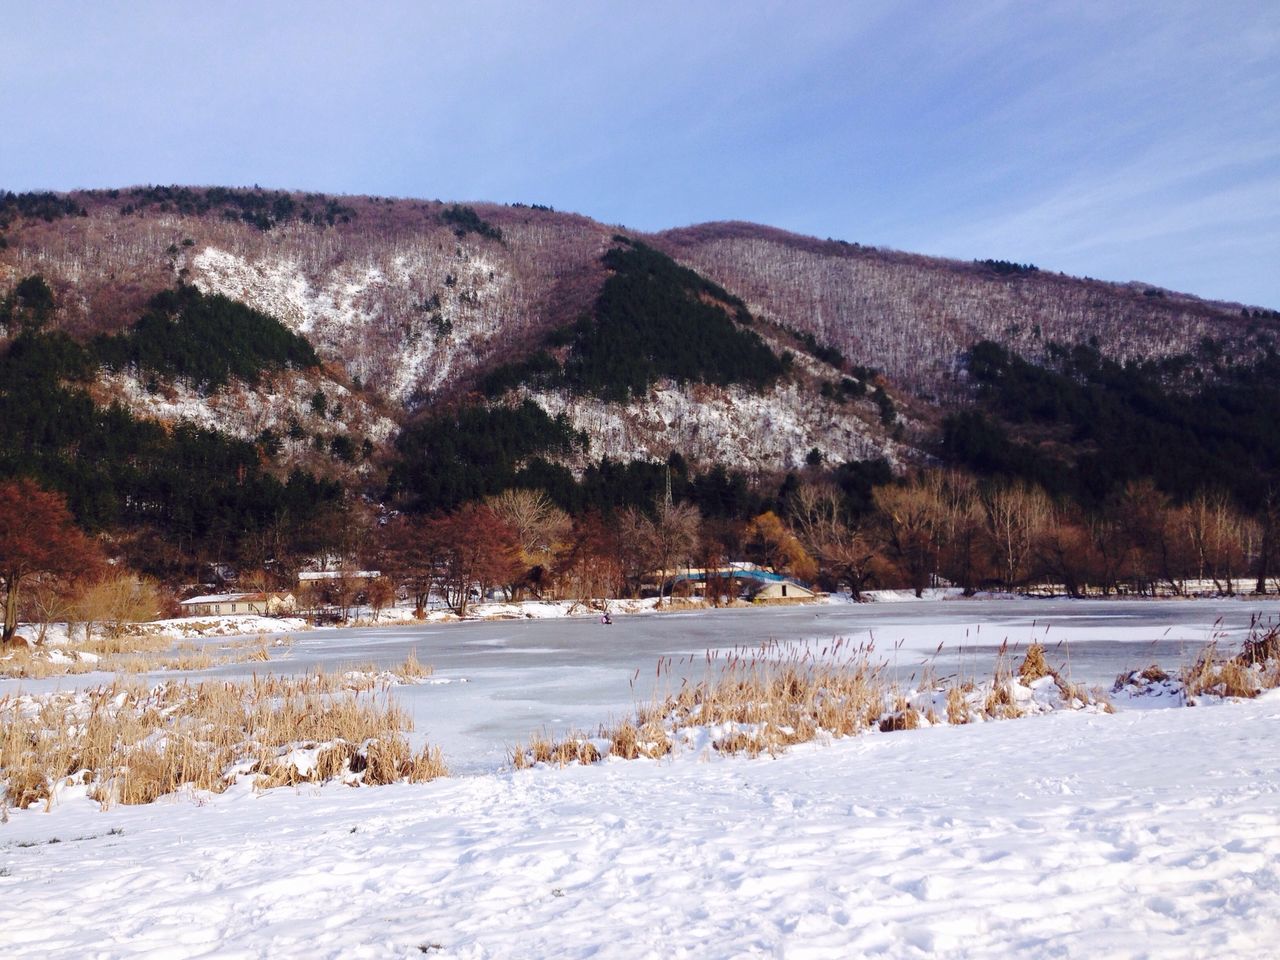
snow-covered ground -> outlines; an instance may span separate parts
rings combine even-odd
[[[1280,925],[1280,694],[1252,702],[1107,715],[1062,713],[1015,721],[884,734],[795,749],[777,759],[709,759],[699,756],[473,776],[417,786],[289,788],[98,812],[95,803],[65,803],[51,814],[17,813],[0,830],[0,935],[6,956],[21,957],[775,957],[1272,957]]]
[[[1062,711],[1023,719],[895,732],[796,747],[774,759],[726,758],[688,747],[672,758],[510,772],[505,749],[543,725],[553,732],[620,717],[652,681],[655,658],[770,641],[817,648],[839,635],[855,645],[871,638],[902,675],[939,645],[957,650],[961,673],[989,676],[994,645],[1043,640],[1055,665],[1107,675],[1111,657],[1133,669],[1198,646],[1219,630],[1238,632],[1259,602],[988,602],[831,606],[619,617],[611,627],[574,618],[404,625],[301,633],[264,663],[226,664],[196,677],[400,662],[410,650],[444,682],[394,688],[423,736],[442,747],[457,776],[427,784],[352,788],[336,784],[255,792],[245,780],[221,796],[182,796],[103,812],[79,790],[66,790],[51,810],[10,810],[0,828],[0,956],[31,957],[936,957],[1271,957],[1280,931],[1280,695],[1180,709],[1177,698],[1116,699],[1116,714]],[[49,690],[96,682],[92,675],[0,683],[0,693]]]

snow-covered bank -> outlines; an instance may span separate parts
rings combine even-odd
[[[347,628],[500,620],[537,620],[571,618],[595,619],[606,608],[613,614],[632,614],[709,609],[715,609],[699,600],[660,601],[656,598],[589,601],[491,601],[472,604],[466,617],[460,617],[447,609],[430,610],[421,619],[416,617],[411,606],[402,604],[374,612],[366,608],[359,609],[341,626]],[[138,635],[168,637],[175,640],[192,638],[285,633],[334,627],[317,627],[300,617],[279,617],[240,614],[176,618],[129,625],[129,632]],[[64,644],[68,632],[65,625],[56,625],[50,633],[50,642]],[[23,626],[24,636],[34,635],[33,628]]]
[[[798,748],[778,758],[618,762],[362,790],[336,786],[255,794],[241,789],[197,804],[186,799],[101,813],[89,802],[60,805],[51,815],[22,813],[0,828],[0,921],[10,956],[329,957],[744,957],[1273,956],[1280,915],[1280,695],[1193,710],[1133,711],[1114,716],[1067,712],[1015,722],[903,732]]]

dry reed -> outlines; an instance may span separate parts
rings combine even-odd
[[[101,637],[95,634],[89,641],[63,646],[16,644],[0,660],[0,677],[35,679],[99,672],[132,674],[203,670],[222,664],[271,660],[265,637],[199,645],[189,642],[175,645],[171,638],[148,634],[127,634],[114,637]],[[275,641],[284,647],[292,642],[288,637]]]
[[[120,679],[92,690],[0,698],[0,770],[7,804],[24,807],[37,802],[52,803],[60,785],[85,784],[101,805],[145,803],[184,788],[220,793],[241,775],[253,775],[261,787],[339,778],[365,784],[428,780],[448,774],[438,750],[428,746],[413,754],[404,734],[412,730],[411,718],[386,695],[358,694],[344,688],[342,679],[320,672],[300,677],[257,676],[241,681],[167,682],[150,687]]]
[[[775,755],[792,745],[826,737],[847,737],[873,730],[889,733],[936,725],[1020,717],[1046,709],[1043,691],[1035,702],[1028,685],[1050,676],[1063,706],[1111,709],[1095,695],[1062,679],[1045,661],[1043,648],[1035,644],[1016,671],[1010,665],[1007,645],[1001,647],[992,682],[980,686],[969,680],[938,682],[928,668],[914,691],[904,692],[886,678],[884,665],[872,661],[872,645],[856,648],[838,639],[818,654],[772,642],[757,649],[705,653],[706,679],[694,684],[685,679],[675,692],[638,706],[634,717],[600,728],[595,738],[573,733],[558,742],[544,731],[510,751],[512,764],[517,770],[536,764],[588,763],[609,756],[625,759],[658,758],[673,752],[679,743],[704,741],[714,752]],[[677,665],[669,657],[659,662],[656,679],[671,678]],[[693,658],[685,658],[677,666],[692,666]]]
[[[1180,677],[1185,695],[1188,699],[1206,695],[1225,697],[1250,698],[1257,696],[1262,689],[1263,671],[1260,664],[1251,665],[1239,657],[1226,658],[1220,655],[1216,642],[1210,642],[1202,651],[1195,662],[1183,668]]]

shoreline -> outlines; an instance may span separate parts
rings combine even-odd
[[[419,625],[427,626],[558,619],[581,621],[599,617],[605,608],[615,617],[744,611],[763,611],[805,607],[891,607],[939,603],[963,605],[979,602],[1033,603],[1043,601],[1083,603],[1251,602],[1280,605],[1280,593],[1121,595],[1074,597],[1058,594],[982,592],[966,597],[958,588],[932,588],[919,598],[910,590],[863,591],[864,600],[855,603],[848,594],[822,594],[815,598],[760,602],[737,601],[713,606],[700,598],[624,599],[491,601],[473,604],[465,617],[446,610],[435,610],[418,619],[409,607],[399,606],[381,611],[377,617],[358,615],[338,623],[317,625],[302,617],[270,617],[250,614],[173,618],[126,625],[124,635],[166,638],[174,641],[281,635],[304,632],[386,628]],[[44,648],[73,647],[66,624],[50,624]],[[35,650],[35,627],[21,623],[18,633]]]

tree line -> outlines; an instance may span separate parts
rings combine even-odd
[[[947,584],[970,594],[983,590],[1052,592],[1069,596],[1268,592],[1280,570],[1280,501],[1255,514],[1244,513],[1221,493],[1203,492],[1180,504],[1143,480],[1128,485],[1100,509],[1086,512],[1024,481],[982,481],[960,470],[934,469],[867,486],[865,500],[850,496],[830,473],[792,481],[776,505],[746,518],[705,515],[693,502],[659,493],[646,507],[626,506],[607,513],[592,509],[572,516],[541,490],[517,487],[443,511],[391,514],[351,501],[332,501],[324,518],[311,514],[301,525],[314,536],[309,542],[292,539],[278,523],[259,525],[240,539],[236,553],[243,585],[293,587],[300,563],[317,555],[339,557],[349,569],[379,569],[382,580],[362,587],[365,601],[382,607],[400,590],[421,612],[438,600],[463,616],[478,597],[497,591],[508,597],[582,600],[638,596],[650,589],[668,595],[679,588],[673,574],[689,566],[712,571],[705,590],[713,604],[738,596],[742,586],[727,566],[734,561],[749,561],[825,589],[848,591],[856,601],[872,588],[926,589]],[[65,593],[84,588],[102,569],[100,544],[83,537],[62,497],[25,479],[0,484],[0,583],[5,589],[6,631],[11,637],[23,584],[44,584],[28,596],[29,604],[49,604],[52,581]],[[325,586],[328,602],[346,607],[355,589],[340,578]],[[300,519],[315,505],[299,502]]]
[[[986,481],[956,469],[934,468],[896,479],[884,475],[852,496],[839,485],[839,472],[813,471],[786,484],[775,502],[756,501],[758,512],[745,516],[706,515],[693,501],[658,492],[647,504],[570,514],[542,490],[515,488],[444,511],[398,515],[377,525],[356,563],[381,569],[423,608],[434,595],[462,614],[477,595],[496,590],[511,598],[577,599],[639,596],[644,589],[672,590],[674,571],[689,567],[722,570],[732,561],[752,562],[827,590],[848,591],[856,601],[871,589],[912,589],[918,596],[932,586],[952,586],[969,595],[982,591],[1037,591],[1073,596],[1267,592],[1275,585],[1280,501],[1255,514],[1242,511],[1222,492],[1202,491],[1183,503],[1173,501],[1147,480],[1131,482],[1097,510],[1086,511],[1025,481]],[[707,594],[715,601],[739,592],[728,573],[711,576]]]

